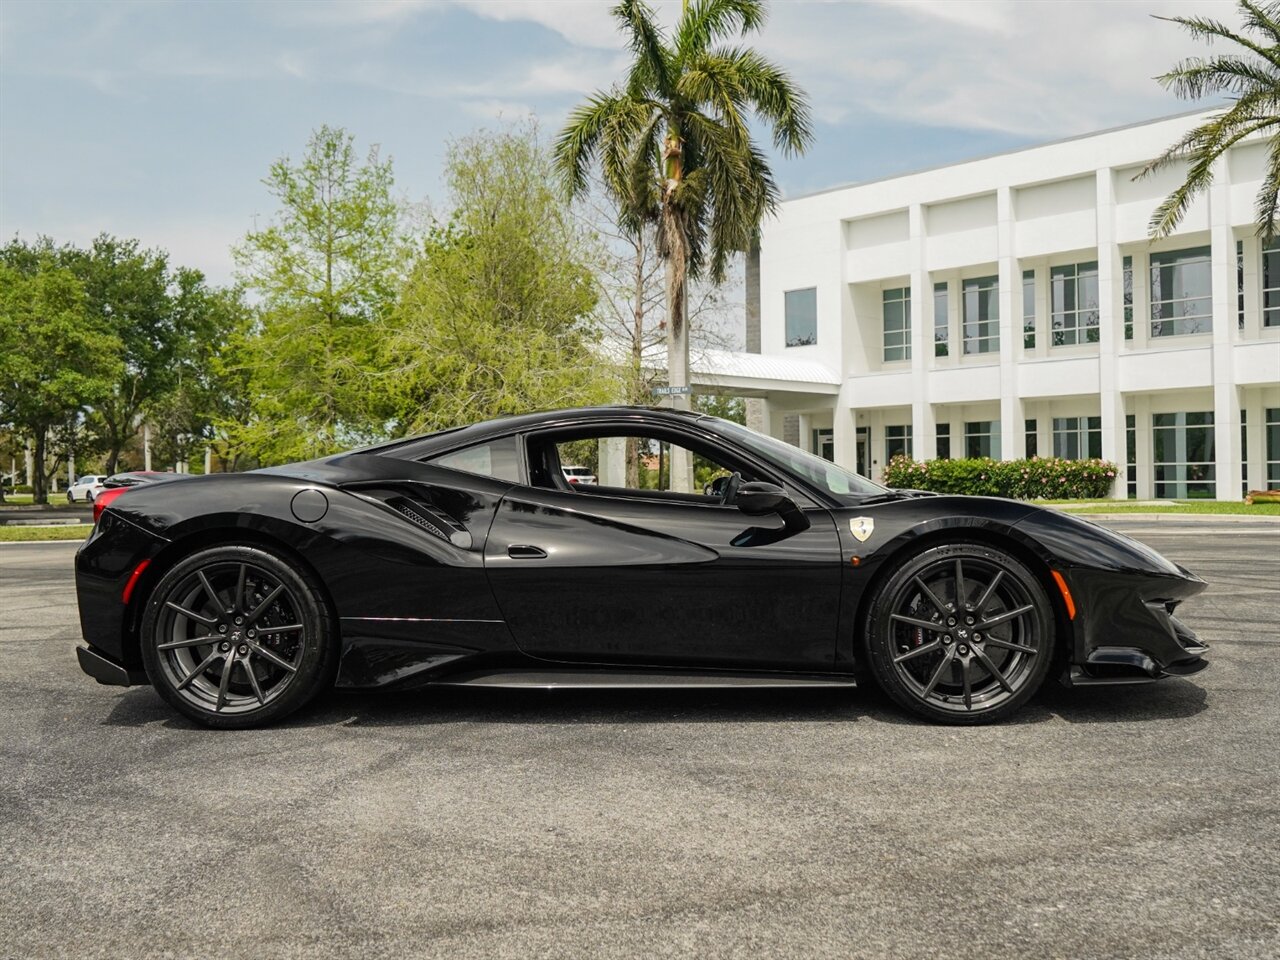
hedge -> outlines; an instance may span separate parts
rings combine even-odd
[[[1118,472],[1116,464],[1100,459],[1078,460],[1034,457],[1025,460],[997,461],[988,458],[972,459],[945,459],[917,462],[900,455],[891,459],[884,470],[883,481],[889,487],[927,490],[943,493],[995,496],[1019,499],[1090,499],[1108,497]]]

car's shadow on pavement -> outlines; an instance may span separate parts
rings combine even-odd
[[[919,725],[925,722],[898,708],[867,679],[856,689],[702,689],[536,690],[441,688],[383,692],[332,691],[275,726],[279,728],[342,726],[393,727],[419,725],[476,723],[521,724],[763,723],[861,721]],[[1026,725],[1060,719],[1070,723],[1101,723],[1176,720],[1192,716],[1209,708],[1205,688],[1187,680],[1171,679],[1147,685],[1065,689],[1051,682],[1005,725]],[[102,723],[114,726],[139,726],[159,722],[177,729],[200,729],[179,715],[150,688],[138,687],[121,693]]]

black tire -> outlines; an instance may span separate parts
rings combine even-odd
[[[68,503],[74,503],[75,501],[71,491],[69,489],[66,493],[66,498]]]
[[[998,721],[1017,711],[1037,692],[1049,672],[1054,646],[1054,615],[1043,585],[1021,561],[1004,551],[982,543],[956,542],[928,547],[900,564],[879,586],[869,607],[864,640],[868,660],[878,684],[894,702],[921,716],[941,723],[969,725]]]
[[[337,630],[320,585],[308,570],[272,551],[257,546],[239,545],[203,549],[181,560],[161,578],[147,600],[141,631],[141,653],[149,680],[162,697],[187,717],[209,727],[232,729],[262,726],[292,714],[333,683],[337,666]]]

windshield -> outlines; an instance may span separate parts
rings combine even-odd
[[[715,418],[707,418],[703,423],[716,432],[738,443],[767,460],[801,477],[818,488],[836,497],[857,499],[886,492],[886,488],[827,460],[804,451],[799,448],[732,422]]]

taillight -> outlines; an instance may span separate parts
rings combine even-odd
[[[104,509],[112,502],[127,491],[127,487],[113,488],[102,490],[95,498],[93,508],[93,520],[96,525]]]

